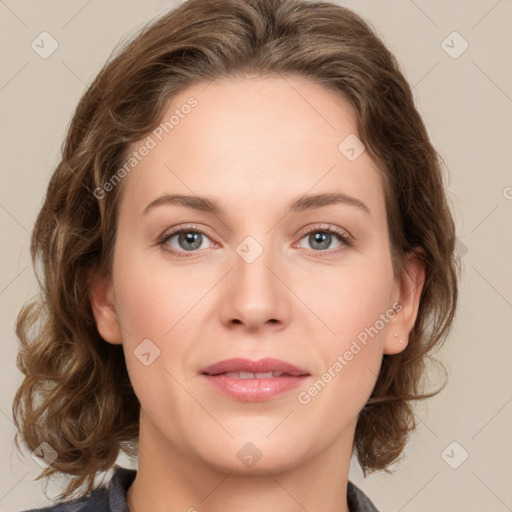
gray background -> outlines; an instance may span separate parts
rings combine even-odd
[[[464,268],[458,314],[452,335],[439,355],[450,373],[450,382],[442,393],[416,409],[418,426],[393,474],[377,473],[364,478],[354,459],[349,477],[369,495],[381,512],[472,511],[512,511],[511,471],[512,449],[510,437],[512,414],[512,321],[511,222],[512,216],[511,127],[512,105],[511,36],[512,0],[447,1],[395,0],[339,1],[368,19],[401,62],[434,143],[447,164],[449,198],[457,224],[459,252]],[[13,323],[21,304],[38,291],[28,252],[29,236],[71,116],[82,93],[118,41],[176,2],[160,0],[136,1],[63,0],[45,1],[0,0],[0,42],[3,62],[0,68],[1,148],[0,223],[0,338],[4,356],[0,359],[1,393],[0,404],[0,511],[15,511],[48,504],[41,481],[33,481],[41,469],[29,456],[18,454],[13,445],[12,399],[22,377],[15,364],[17,346]],[[59,43],[56,51],[44,60],[30,45],[40,40],[45,30]],[[49,496],[57,496],[59,481],[48,485]],[[122,457],[118,462],[130,468],[137,464]],[[99,476],[98,482],[109,479],[111,472]],[[466,40],[469,47],[459,56]]]

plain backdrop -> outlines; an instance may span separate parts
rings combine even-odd
[[[446,163],[447,193],[457,224],[459,256],[463,265],[459,306],[453,332],[439,355],[449,372],[449,383],[443,392],[416,409],[418,426],[393,474],[375,473],[365,479],[354,458],[349,477],[369,495],[381,512],[471,511],[512,511],[511,471],[512,361],[512,165],[511,119],[512,115],[512,0],[452,0],[448,1],[396,0],[338,1],[357,12],[370,22],[396,55],[411,85],[433,142]],[[18,345],[13,325],[21,305],[38,291],[28,252],[30,233],[52,171],[58,161],[61,144],[77,102],[118,41],[177,3],[163,0],[128,1],[70,0],[0,0],[0,42],[2,53],[0,72],[1,143],[0,220],[0,339],[2,350],[0,361],[0,511],[17,511],[51,503],[44,495],[41,481],[34,480],[41,470],[28,453],[18,454],[13,444],[12,399],[22,377],[15,364]],[[44,59],[30,45],[45,31],[59,44],[57,50]],[[59,482],[48,484],[49,497],[57,495]],[[120,457],[119,464],[136,468],[136,462]]]

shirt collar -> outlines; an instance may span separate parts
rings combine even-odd
[[[108,495],[109,508],[110,512],[129,512],[126,499],[127,499],[127,492],[136,475],[136,470],[124,468],[116,465],[114,466],[115,470],[109,486]]]
[[[136,475],[136,470],[124,468],[116,465],[114,473],[109,486],[108,497],[110,512],[129,512],[127,504],[127,491],[134,480]],[[348,480],[347,495],[347,501],[350,512],[378,512],[375,506],[363,492],[355,485]]]

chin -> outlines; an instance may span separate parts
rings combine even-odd
[[[269,473],[278,473],[289,469],[299,464],[306,456],[304,448],[307,443],[277,435],[273,438],[266,437],[268,431],[265,435],[253,436],[246,434],[240,438],[226,439],[224,443],[213,447],[203,446],[204,452],[197,454],[210,465],[220,471],[226,473],[231,472],[242,475],[263,475]]]

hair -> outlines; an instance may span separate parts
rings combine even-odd
[[[157,127],[170,100],[180,91],[197,82],[206,82],[221,77],[269,77],[302,76],[347,100],[357,113],[358,135],[381,172],[394,276],[404,276],[407,252],[415,252],[425,265],[425,278],[415,323],[404,351],[384,357],[372,395],[358,416],[353,446],[364,473],[385,469],[400,456],[415,425],[412,403],[435,395],[447,384],[431,393],[422,393],[422,380],[432,353],[446,338],[454,321],[458,291],[457,274],[459,261],[455,254],[455,225],[445,196],[441,158],[432,145],[400,65],[367,21],[348,9],[329,2],[300,0],[189,0],[144,25],[130,40],[120,42],[79,101],[62,147],[62,156],[52,176],[32,233],[31,252],[33,265],[41,264],[38,295],[24,305],[16,319],[16,333],[21,342],[16,365],[25,376],[13,401],[13,415],[18,431],[14,439],[19,451],[19,436],[32,451],[46,441],[59,455],[36,479],[63,473],[71,478],[60,499],[92,492],[97,472],[111,470],[121,450],[131,456],[137,454],[140,405],[129,378],[121,345],[106,343],[98,333],[89,298],[90,275],[111,275],[121,184],[100,197],[95,191],[104,187],[125,162],[129,144],[139,140]]]

